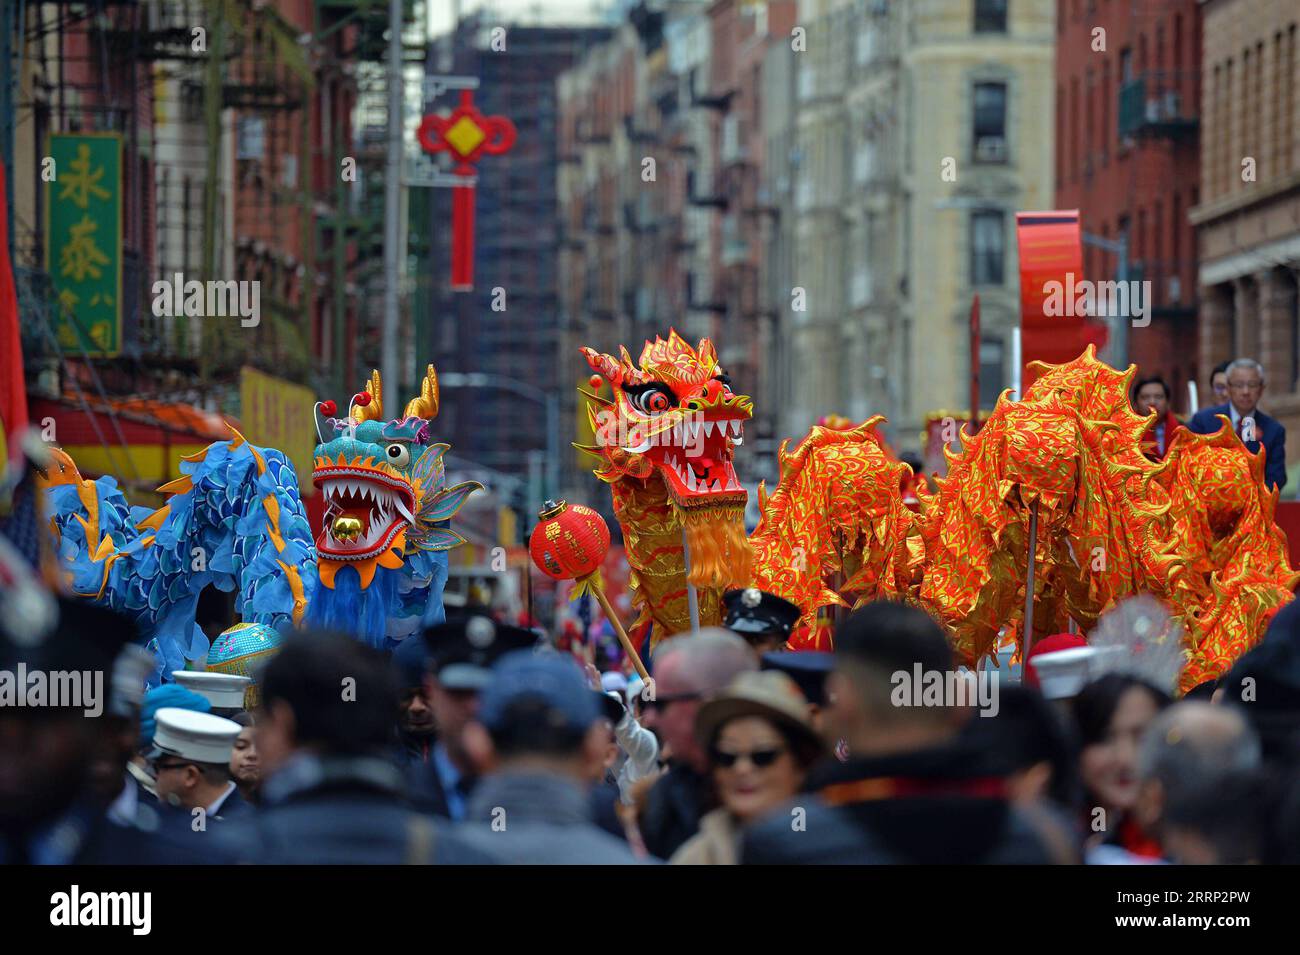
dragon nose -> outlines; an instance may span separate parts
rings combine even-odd
[[[727,387],[720,381],[716,379],[711,379],[696,388],[686,404],[686,408],[694,410],[713,405],[720,401],[728,392]]]

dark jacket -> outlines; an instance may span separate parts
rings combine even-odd
[[[618,814],[620,791],[616,782],[607,773],[605,779],[597,785],[593,786],[589,794],[589,802],[594,823],[601,829],[626,842],[626,832]]]
[[[888,757],[823,764],[809,775],[808,793],[747,830],[742,841],[741,864],[1041,864],[1053,861],[1043,836],[1002,794],[1002,780],[983,766],[980,753],[961,739],[946,746]]]
[[[698,832],[700,818],[717,806],[710,780],[684,764],[673,764],[650,788],[638,823],[647,849],[656,857],[666,860],[683,844]]]
[[[221,804],[214,818],[224,822],[232,822],[247,818],[256,812],[255,807],[244,798],[237,786]]]
[[[1266,452],[1265,471],[1265,484],[1279,489],[1286,484],[1285,428],[1276,420],[1257,409],[1253,412],[1257,440],[1243,442],[1246,449],[1253,454],[1264,448]],[[1232,419],[1229,403],[1199,410],[1188,422],[1189,430],[1199,434],[1214,434],[1224,426],[1217,416],[1222,414],[1230,423]]]
[[[397,864],[408,863],[469,864],[490,862],[487,857],[470,849],[445,824],[413,809],[406,799],[403,772],[389,761],[375,757],[320,757],[298,754],[264,783],[262,806],[246,821],[229,823],[221,829],[247,860],[264,864]]]
[[[1187,426],[1178,420],[1171,410],[1167,409],[1163,419],[1152,422],[1145,430],[1140,440],[1141,449],[1146,456],[1155,461],[1162,461],[1167,454],[1176,431]],[[1158,440],[1157,430],[1158,426],[1163,426],[1163,442]]]
[[[516,864],[583,864],[587,865],[634,864],[638,862],[626,843],[601,829],[593,822],[588,795],[574,782],[561,776],[541,773],[506,771],[482,778],[471,799],[468,819],[455,830],[471,845],[503,863]]]
[[[236,855],[215,841],[204,838],[204,834],[162,825],[156,806],[141,806],[135,822],[130,825],[114,822],[103,810],[89,802],[81,802],[50,821],[21,832],[0,833],[0,865],[30,864],[121,865],[172,865],[227,864],[239,861]]]
[[[428,760],[407,763],[405,769],[409,794],[412,804],[420,811],[445,819],[452,818],[443,780],[439,773],[439,762],[436,752],[438,744],[430,749]],[[466,805],[477,781],[474,777],[462,776],[459,785],[464,794]]]
[[[395,746],[396,760],[400,766],[410,767],[430,762],[433,748],[437,742],[437,737],[433,734],[415,734],[399,733],[397,742]]]

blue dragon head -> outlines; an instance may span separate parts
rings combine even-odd
[[[348,417],[327,419],[336,436],[315,447],[313,477],[324,498],[324,521],[316,542],[320,585],[309,607],[308,622],[356,634],[375,647],[390,648],[423,626],[440,621],[443,615],[441,594],[447,575],[447,551],[465,540],[446,526],[472,492],[483,487],[475,481],[446,487],[443,457],[449,445],[430,442],[429,424],[438,413],[438,386],[434,366],[428,365],[419,396],[409,402],[400,418],[384,419],[380,374],[374,371],[365,391],[354,396]]]

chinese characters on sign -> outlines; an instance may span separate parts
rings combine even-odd
[[[52,134],[48,153],[54,160],[55,178],[48,183],[46,244],[46,258],[59,304],[54,328],[62,347],[105,357],[119,354],[121,347],[121,136],[110,133],[92,134]]]

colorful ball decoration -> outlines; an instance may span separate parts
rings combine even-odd
[[[609,528],[599,513],[584,505],[547,501],[530,536],[529,551],[536,566],[546,575],[559,580],[585,578],[599,570],[612,543]]]
[[[259,704],[260,696],[256,682],[261,666],[281,648],[281,636],[276,629],[266,624],[250,622],[242,622],[234,625],[221,633],[213,642],[209,651],[206,668],[210,671],[249,677],[255,681],[245,691],[245,709],[251,710]]]

